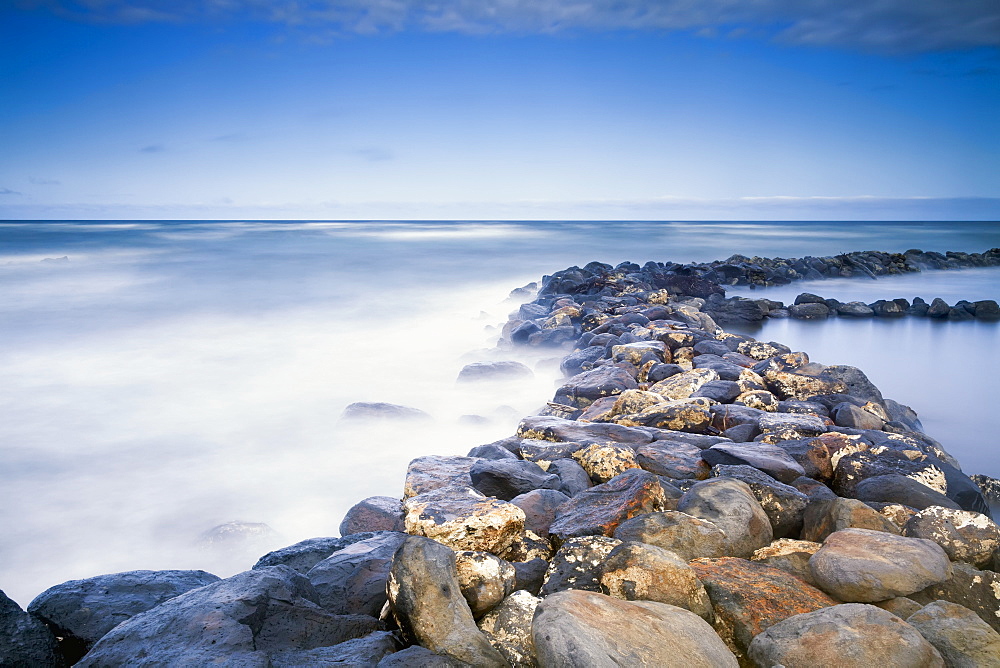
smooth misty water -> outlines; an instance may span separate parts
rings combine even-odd
[[[130,569],[203,568],[224,576],[248,567],[266,550],[317,535],[335,535],[346,508],[367,495],[400,495],[405,465],[422,454],[464,454],[470,447],[511,434],[518,419],[551,398],[557,379],[553,351],[522,358],[536,368],[536,382],[510,387],[455,387],[455,377],[466,362],[495,358],[496,328],[517,305],[506,298],[511,289],[572,264],[650,260],[705,261],[737,253],[775,256],[825,255],[864,249],[983,250],[1000,245],[1000,226],[994,223],[240,223],[201,222],[69,223],[0,223],[0,408],[0,469],[5,473],[0,499],[0,587],[24,606],[45,587],[73,578]],[[989,419],[998,394],[998,325],[905,319],[898,321],[769,322],[754,335],[806,350],[818,362],[860,365],[889,397],[916,407],[929,433],[960,458],[966,470],[1000,476]],[[969,270],[886,279],[804,283],[760,293],[788,301],[804,289],[843,300],[905,297],[1000,298],[1000,270]],[[436,418],[426,426],[364,428],[338,422],[343,406],[359,400],[395,402],[422,408]],[[242,547],[209,547],[197,540],[202,531],[231,520],[266,523],[281,535]],[[461,416],[475,414],[489,420],[472,424]]]

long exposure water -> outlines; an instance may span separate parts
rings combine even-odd
[[[453,454],[511,434],[518,419],[550,399],[558,379],[554,352],[505,354],[535,367],[535,382],[511,387],[455,385],[464,363],[505,357],[493,349],[498,327],[518,302],[506,299],[512,289],[572,264],[589,262],[704,261],[740,254],[793,257],[871,249],[980,250],[1000,246],[1000,224],[944,223],[210,222],[21,222],[0,223],[0,472],[0,588],[24,606],[46,587],[71,579],[131,569],[202,568],[223,576],[248,568],[263,552],[309,537],[335,534],[345,511],[359,499],[375,494],[400,496],[406,463],[416,455]],[[1000,391],[997,324],[906,319],[894,321],[769,321],[753,335],[807,351],[816,362],[861,366],[886,395],[916,408],[927,431],[960,459],[966,471],[1000,476],[991,420]],[[802,283],[757,293],[788,301],[803,290],[843,300],[899,297],[1000,299],[1000,270],[982,269],[889,278]],[[352,426],[339,421],[345,405],[355,401],[386,401],[422,408],[436,419],[423,426]],[[233,520],[267,524],[275,533],[243,544],[210,543],[199,537],[210,528]]]

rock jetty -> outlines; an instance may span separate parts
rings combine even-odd
[[[859,368],[815,362],[804,352],[721,329],[726,321],[762,319],[777,311],[858,317],[861,307],[805,297],[788,309],[767,300],[725,299],[723,285],[768,285],[804,278],[887,275],[915,270],[1000,265],[1000,249],[982,253],[859,253],[792,260],[736,257],[721,262],[693,265],[591,263],[546,276],[534,300],[521,306],[503,328],[502,348],[562,346],[564,379],[547,406],[520,421],[515,434],[494,443],[474,445],[467,456],[424,455],[412,461],[396,495],[363,499],[342,518],[340,538],[313,538],[266,555],[250,570],[222,580],[201,571],[145,571],[105,575],[51,587],[23,610],[0,594],[0,666],[85,666],[223,665],[273,667],[336,665],[369,666],[984,666],[1000,664],[1000,533],[983,492],[994,498],[1000,485],[985,476],[970,478],[936,440],[923,433],[915,411],[882,395]],[[486,376],[513,383],[531,373],[510,363],[499,370],[482,366],[463,373],[462,382]],[[996,303],[949,306],[977,318],[993,318]],[[352,419],[383,419],[389,408],[375,404],[351,410]],[[909,312],[915,307],[886,301],[869,315]]]

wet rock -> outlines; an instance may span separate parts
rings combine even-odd
[[[680,500],[677,507],[678,511],[713,523],[726,534],[728,555],[748,557],[757,549],[771,543],[773,535],[769,518],[746,483],[728,478],[715,478],[697,483],[688,490]]]
[[[469,472],[473,464],[478,460],[474,458],[454,456],[432,456],[419,457],[411,461],[408,466],[404,486],[404,497],[410,497],[448,486],[470,487],[472,483]]]
[[[60,649],[68,662],[75,663],[102,637],[120,623],[165,601],[188,591],[220,580],[217,576],[201,571],[167,570],[163,571],[134,571],[103,575],[85,579],[69,581],[50,588],[38,595],[28,606],[28,612],[43,621],[60,640]]]
[[[978,568],[991,568],[993,561],[993,557],[1000,548],[1000,528],[988,517],[983,514],[937,506],[931,506],[919,512],[908,520],[904,528],[904,535],[931,540],[941,546],[952,561],[966,562]]]
[[[840,304],[836,309],[838,315],[842,316],[863,318],[868,317],[873,317],[875,314],[873,309],[863,302],[856,301]]]
[[[701,452],[702,459],[712,466],[721,465],[745,465],[763,471],[780,482],[789,482],[803,475],[805,471],[797,462],[780,447],[761,443],[750,444],[718,444]]]
[[[404,527],[402,504],[399,499],[384,496],[369,497],[354,505],[346,514],[339,527],[340,535],[345,536],[357,533],[373,531],[402,531]]]
[[[40,668],[60,668],[65,665],[55,637],[41,621],[24,611],[0,590],[0,665],[13,667]]]
[[[994,300],[982,300],[974,302],[974,314],[977,319],[986,320],[995,320],[1000,319],[1000,305]]]
[[[781,483],[765,473],[752,467],[741,465],[718,465],[713,468],[713,475],[739,480],[747,484],[755,497],[761,505],[771,522],[773,537],[778,538],[799,534],[802,526],[804,512],[809,502],[809,497],[792,487]]]
[[[959,505],[937,490],[930,488],[915,479],[899,474],[887,474],[868,478],[857,483],[855,490],[855,496],[862,501],[872,501],[890,503],[896,503],[922,510],[931,506],[938,506],[959,510]]]
[[[951,309],[951,308],[945,301],[940,298],[934,298],[931,304],[926,312],[926,316],[933,318],[943,318],[947,317]]]
[[[803,524],[801,532],[802,539],[822,543],[830,534],[849,528],[857,528],[896,534],[900,534],[900,528],[879,512],[859,500],[835,497],[830,499],[817,500],[810,503],[803,515]]]
[[[461,369],[457,380],[462,383],[477,382],[505,382],[525,380],[533,378],[534,374],[530,368],[519,362],[513,361],[496,361],[492,362],[477,362],[466,365]]]
[[[405,421],[427,421],[432,419],[429,414],[419,409],[395,404],[380,402],[356,402],[347,406],[341,416],[341,420],[364,422]]]
[[[689,398],[705,384],[719,379],[718,373],[710,369],[694,369],[667,378],[650,386],[650,392],[656,393],[668,400],[680,400]]]
[[[612,441],[621,443],[640,444],[652,442],[653,437],[645,430],[614,424],[589,423],[552,417],[532,416],[523,419],[518,427],[517,434],[520,438],[589,445],[595,443],[605,443]]]
[[[738,344],[737,352],[757,360],[765,360],[777,355],[786,354],[791,352],[790,348],[779,343],[773,342],[748,341]]]
[[[521,508],[525,514],[525,528],[541,536],[548,535],[549,527],[556,516],[556,509],[570,498],[564,493],[551,489],[536,489],[511,499],[511,503]]]
[[[310,650],[302,650],[274,653],[270,658],[270,668],[298,668],[305,666],[347,665],[361,667],[376,667],[381,659],[394,653],[401,647],[394,633],[383,631],[377,631],[366,636],[327,647],[322,647]]]
[[[406,533],[432,538],[456,550],[480,550],[499,553],[509,547],[524,531],[525,516],[523,511],[513,504],[484,496],[472,488],[443,488],[412,497],[404,502]]]
[[[973,611],[994,629],[1000,632],[1000,575],[990,570],[978,570],[968,564],[958,562],[953,564],[952,577],[944,582],[932,585],[921,591],[912,594],[908,597],[924,605],[938,600],[944,600],[961,605]]]
[[[558,593],[544,599],[537,608],[532,626],[532,634],[539,665],[568,668],[574,666],[618,666],[631,665],[662,666],[675,665],[696,668],[737,667],[736,659],[705,621],[689,611],[662,603],[647,601],[624,602],[598,593],[572,590]]]
[[[731,557],[715,559],[697,559],[689,563],[708,592],[715,614],[715,629],[730,648],[739,656],[745,653],[753,637],[775,624],[787,618],[837,604],[824,593],[782,570],[759,563]]]
[[[663,476],[673,479],[704,479],[708,477],[709,467],[701,458],[701,448],[690,444],[674,441],[658,441],[649,444],[638,446],[635,452],[635,458],[638,466],[657,475]]]
[[[526,591],[520,590],[512,593],[479,621],[479,628],[485,634],[492,644],[514,668],[531,668],[536,665],[534,645],[532,640],[531,629],[534,612],[541,600]]]
[[[435,653],[419,645],[412,646],[389,655],[384,658],[377,664],[377,668],[467,668],[469,664],[447,656]]]
[[[541,593],[543,597],[562,590],[573,589],[600,591],[600,566],[613,549],[623,541],[602,536],[584,536],[566,540],[550,561],[542,584]]]
[[[302,574],[306,573],[315,565],[335,552],[357,542],[376,536],[378,532],[363,532],[347,535],[339,538],[329,537],[323,537],[307,539],[281,549],[273,551],[261,557],[253,567],[255,569],[278,565],[285,565]]]
[[[983,621],[973,612],[963,606],[945,601],[935,601],[909,616],[906,621],[915,628],[939,651],[947,666],[987,666],[1000,664],[1000,634]]]
[[[396,550],[406,538],[408,534],[397,532],[383,532],[368,539],[357,542],[338,551],[315,565],[306,575],[319,597],[317,602],[325,609],[334,614],[361,614],[378,617],[386,601],[385,591],[389,568]]]
[[[717,380],[706,383],[691,395],[694,397],[703,397],[721,403],[732,403],[743,391],[738,382],[726,380]]]
[[[822,589],[843,602],[873,602],[920,591],[931,585],[946,581],[952,574],[952,567],[946,553],[936,544],[928,540],[904,537],[877,531],[855,528],[838,531],[827,537],[822,548],[809,560],[813,578]]]
[[[823,438],[798,439],[780,442],[775,445],[783,450],[803,468],[805,476],[818,480],[831,480],[833,473],[833,466],[831,454]]]
[[[712,621],[712,606],[706,591],[687,562],[674,553],[649,544],[638,542],[628,542],[614,548],[605,559],[600,568],[600,582],[603,593],[624,600],[650,600],[677,606],[693,612],[708,621]]]
[[[883,429],[885,425],[885,420],[876,415],[857,406],[844,402],[834,407],[831,412],[831,417],[837,426],[858,429]]]
[[[611,346],[611,357],[614,362],[627,362],[638,367],[651,359],[656,362],[670,361],[664,358],[666,347],[662,341],[642,341],[626,344]]]
[[[760,562],[772,567],[778,568],[816,587],[808,562],[812,555],[822,547],[820,543],[810,541],[782,538],[775,541],[766,547],[756,550],[751,557],[751,561]]]
[[[709,408],[710,404],[707,399],[692,398],[688,400],[665,401],[654,405],[639,413],[619,415],[613,418],[618,424],[636,427],[650,427],[662,429],[696,433],[703,433],[710,428],[712,418]]]
[[[686,561],[700,557],[716,557],[725,555],[728,545],[726,535],[720,528],[711,522],[677,511],[664,511],[639,515],[621,523],[615,531],[614,537],[620,540],[646,543],[673,552]]]
[[[474,463],[469,472],[473,487],[486,495],[509,501],[515,497],[535,489],[557,489],[561,484],[558,476],[546,472],[537,464],[528,460],[480,460]]]
[[[612,407],[611,416],[615,416],[641,412],[646,409],[659,403],[666,401],[664,397],[653,392],[641,390],[626,390],[617,396]]]
[[[534,462],[547,471],[549,463],[559,459],[570,458],[574,452],[587,446],[586,445],[574,442],[559,442],[545,441],[534,439],[518,439],[518,452],[524,460]]]
[[[474,617],[478,618],[501,603],[514,590],[516,575],[515,567],[509,562],[487,552],[477,551],[456,552],[456,576],[462,593],[469,605]]]
[[[855,497],[857,485],[863,480],[883,475],[898,474],[912,479],[926,486],[943,493],[947,490],[946,476],[940,465],[929,458],[918,454],[913,459],[904,452],[882,448],[872,450],[864,450],[845,454],[836,459],[834,474],[831,486],[840,496]]]
[[[520,459],[517,454],[502,445],[494,443],[475,446],[466,455],[471,458],[495,460],[516,460]]]
[[[578,493],[558,509],[556,518],[550,526],[550,534],[559,541],[578,536],[596,535],[611,536],[620,523],[637,515],[661,510],[665,502],[664,494],[656,475],[640,469],[630,469],[607,482]]]
[[[559,491],[571,497],[593,486],[590,476],[575,459],[563,458],[553,461],[549,466],[547,472],[557,475],[560,481]]]
[[[870,668],[874,666],[904,666],[916,668],[943,668],[944,664],[936,649],[914,628],[893,614],[871,605],[845,604],[825,608],[792,617],[771,626],[750,643],[748,654],[751,661],[757,666],[835,666],[847,668]]]
[[[768,412],[761,415],[757,421],[763,435],[772,436],[774,442],[786,440],[800,439],[818,435],[826,432],[826,426],[821,418],[815,415],[805,414]]]
[[[802,319],[822,319],[828,317],[830,313],[829,307],[824,303],[805,303],[803,304],[793,305],[788,308],[789,315],[793,318]]]
[[[753,441],[760,433],[759,427],[754,424],[741,424],[729,428],[723,431],[723,435],[734,442],[740,443]]]
[[[506,662],[477,627],[471,611],[461,591],[456,572],[456,558],[452,549],[426,538],[411,536],[402,545],[396,554],[391,568],[387,590],[390,608],[405,638],[439,654],[478,666],[507,666]]]
[[[763,376],[768,389],[780,399],[785,400],[790,399],[807,400],[812,396],[845,392],[847,388],[846,383],[829,375],[822,374],[814,376],[800,374],[772,369],[765,372]]]
[[[99,640],[78,665],[82,667],[133,665],[142,657],[155,657],[156,663],[174,665],[209,665],[226,663],[243,666],[269,666],[269,655],[287,651],[306,650],[338,644],[383,629],[376,618],[358,615],[332,615],[317,605],[318,597],[306,578],[285,566],[273,566],[244,572],[190,591],[170,599],[119,624]]]
[[[639,468],[635,452],[632,448],[609,443],[605,444],[595,443],[573,453],[573,457],[583,468],[595,484],[604,483],[627,470]]]
[[[638,384],[634,377],[625,370],[616,366],[602,366],[579,374],[569,379],[556,393],[557,397],[566,399],[565,403],[582,407],[586,407],[594,401],[603,397],[616,395],[628,389],[636,389]]]

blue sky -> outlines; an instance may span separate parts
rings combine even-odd
[[[172,0],[15,0],[0,7],[0,218],[649,219],[1000,219],[1000,8],[994,0],[878,0],[803,1],[669,0],[442,0],[434,3],[403,0]]]

